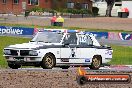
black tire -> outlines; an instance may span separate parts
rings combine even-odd
[[[15,64],[8,64],[9,67],[13,69],[17,69],[21,67],[21,65]]]
[[[50,54],[46,54],[43,59],[41,65],[42,68],[45,69],[52,69],[55,65],[56,63],[54,55],[49,53]]]
[[[66,69],[67,69],[71,66],[62,66],[59,68]]]
[[[77,78],[77,82],[79,85],[83,85],[86,84],[87,80],[86,77],[82,76],[78,76]]]
[[[92,62],[90,66],[89,67],[90,69],[97,70],[100,68],[101,64],[101,57],[99,56],[94,56],[92,60]]]

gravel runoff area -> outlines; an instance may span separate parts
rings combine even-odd
[[[132,31],[132,19],[130,18],[126,18],[110,17],[91,17],[87,18],[65,18],[64,27],[75,27],[84,28],[99,29],[104,29],[117,30],[121,30]],[[0,23],[9,23],[13,24],[11,23],[18,24],[25,24],[36,25],[45,26],[49,26],[51,25],[50,21],[51,17],[43,17],[33,16],[29,16],[27,19],[23,16],[17,16],[17,17],[13,15],[14,16],[10,15],[9,16],[7,15],[3,15],[3,16],[1,15],[0,17],[1,19],[4,18],[6,19],[0,20]]]
[[[71,70],[70,69],[66,70],[41,70],[43,69],[39,70],[24,70],[18,69],[20,70],[5,69],[1,69],[0,72],[0,88],[132,88],[132,80],[130,83],[126,84],[102,84],[104,83],[100,84],[86,84],[82,86],[79,85],[76,80],[77,74],[77,69]],[[131,74],[132,76],[132,73],[130,73]]]

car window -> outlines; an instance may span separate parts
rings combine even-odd
[[[36,42],[41,41],[45,43],[60,43],[63,35],[62,33],[52,32],[39,32],[37,36],[36,34],[36,37],[35,37],[31,40]]]
[[[77,44],[77,40],[76,33],[70,33],[66,35],[64,39],[64,44]]]

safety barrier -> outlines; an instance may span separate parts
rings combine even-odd
[[[34,31],[34,28],[30,28],[20,27],[16,27],[4,26],[0,26],[0,35],[33,35]]]
[[[66,29],[51,29],[37,28],[32,28],[18,27],[14,27],[4,26],[0,26],[0,35],[6,35],[21,36],[27,36],[25,35],[30,36],[36,35],[35,34],[39,31],[46,31],[61,32],[59,31],[66,32],[80,32],[80,30],[76,30]],[[86,32],[82,31],[85,33],[92,34],[98,39],[102,39],[117,40],[132,40],[132,34],[119,32],[92,32],[84,31]]]

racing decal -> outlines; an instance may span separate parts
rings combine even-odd
[[[108,55],[112,55],[113,51],[109,50],[107,50],[105,54]]]
[[[87,40],[87,36],[85,35],[80,35],[79,38],[79,42],[81,43],[85,43]]]
[[[91,59],[87,58],[86,57],[85,62],[90,62],[90,60]]]
[[[76,57],[75,52],[75,48],[71,48],[71,53],[70,57],[73,57],[71,58]]]

